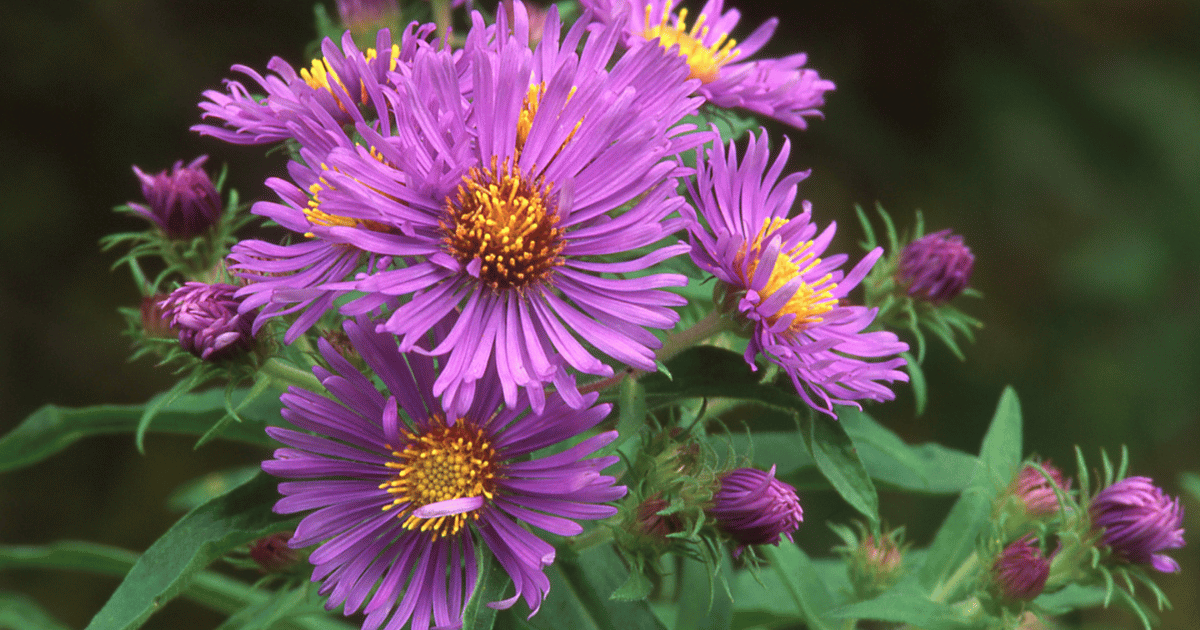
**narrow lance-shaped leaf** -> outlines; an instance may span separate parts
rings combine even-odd
[[[0,439],[0,473],[35,464],[63,450],[84,437],[134,432],[147,405],[104,405],[81,408],[67,408],[47,404],[28,417],[18,426]],[[226,413],[223,395],[219,389],[203,393],[183,395],[159,412],[152,426],[153,432],[188,435],[202,435]],[[262,430],[267,423],[278,423],[280,405],[277,397],[264,395],[239,412],[245,421],[228,426],[221,438],[268,447],[275,444]],[[240,400],[244,393],[234,397]]]
[[[196,573],[231,549],[271,533],[294,528],[298,518],[280,516],[271,511],[271,506],[277,499],[276,481],[264,473],[245,484],[191,511],[174,525],[139,558],[115,592],[87,626],[87,630],[130,630],[141,626],[152,613],[181,592]]]
[[[965,489],[936,535],[920,573],[920,582],[926,589],[933,589],[933,599],[940,601],[953,595],[952,589],[961,585],[945,583],[946,578],[963,564],[974,551],[977,537],[990,518],[992,501],[1016,473],[1022,458],[1022,428],[1020,406],[1015,392],[1010,386],[1003,393],[981,448],[979,461],[970,485]]]

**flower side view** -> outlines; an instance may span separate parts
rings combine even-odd
[[[208,284],[200,282],[189,282],[172,292],[160,305],[165,319],[169,319],[171,328],[178,331],[179,342],[184,349],[206,361],[215,361],[235,356],[252,348],[254,340],[251,331],[251,326],[256,313],[239,313],[241,300],[234,296],[239,287],[222,283]]]
[[[700,80],[697,91],[706,101],[723,108],[741,108],[773,118],[799,129],[807,128],[806,118],[820,116],[825,93],[836,88],[832,82],[821,78],[816,71],[805,67],[808,55],[800,53],[777,59],[750,60],[770,39],[778,25],[778,19],[772,18],[758,27],[740,43],[730,37],[740,18],[739,10],[723,11],[723,0],[708,0],[689,26],[687,8],[672,12],[676,4],[673,0],[583,0],[582,4],[593,9],[600,21],[626,20],[625,42],[630,45],[647,40],[685,59],[690,69],[688,78]]]
[[[386,115],[396,122],[395,132],[380,133],[361,123],[357,128],[365,146],[335,148],[322,160],[321,171],[293,166],[298,186],[273,181],[287,204],[258,204],[254,210],[311,239],[293,246],[294,256],[266,243],[235,247],[233,269],[249,282],[246,293],[262,292],[252,304],[271,302],[263,317],[301,308],[327,309],[336,295],[361,294],[339,310],[350,317],[390,309],[380,328],[396,334],[402,350],[413,350],[433,325],[450,315],[454,328],[428,353],[446,357],[433,389],[451,416],[468,409],[486,366],[494,360],[507,404],[515,404],[518,389],[526,392],[535,410],[541,409],[546,384],[550,382],[571,406],[583,403],[571,371],[607,378],[614,370],[596,354],[644,370],[655,370],[654,350],[662,344],[650,330],[673,328],[684,298],[663,288],[686,284],[686,277],[668,272],[631,276],[688,249],[671,236],[685,227],[675,177],[684,171],[671,157],[709,136],[674,127],[701,103],[680,83],[658,81],[687,74],[685,64],[648,46],[632,49],[607,68],[616,51],[616,28],[587,36],[582,21],[563,34],[556,11],[549,12],[543,40],[531,51],[525,7],[515,2],[512,32],[502,12],[499,27],[486,27],[478,15],[459,59],[449,50],[421,49],[406,72],[388,75],[397,83]],[[465,93],[459,81],[459,66],[467,68],[472,88]],[[360,255],[370,257],[365,269],[354,272]],[[306,311],[304,326],[316,319]]]
[[[1184,547],[1183,509],[1178,498],[1169,497],[1147,477],[1133,476],[1116,482],[1100,491],[1092,500],[1088,509],[1094,528],[1102,531],[1102,541],[1119,558],[1135,564],[1148,564],[1160,572],[1179,572],[1179,564],[1161,551]]]
[[[1036,537],[1026,536],[1006,546],[994,562],[992,568],[992,576],[994,583],[1004,598],[1008,600],[1019,601],[1032,600],[1043,592],[1050,570],[1050,560],[1043,554]]]
[[[143,195],[147,204],[133,203],[128,204],[137,213],[157,225],[169,239],[180,240],[202,235],[220,219],[222,208],[220,197],[210,177],[202,167],[208,156],[201,156],[184,166],[182,161],[176,162],[170,171],[164,171],[151,175],[133,165],[133,170],[140,182]]]
[[[597,395],[588,395],[584,409],[570,409],[556,394],[548,397],[543,413],[529,413],[526,399],[516,406],[505,406],[492,369],[472,407],[462,416],[444,416],[431,390],[435,377],[433,358],[399,352],[392,335],[375,332],[370,322],[350,320],[344,326],[350,342],[386,387],[384,394],[322,338],[319,350],[334,370],[313,369],[333,399],[293,386],[283,397],[283,417],[301,430],[269,427],[270,435],[286,445],[261,465],[266,472],[289,479],[278,486],[284,497],[274,506],[277,513],[313,512],[302,518],[289,544],[296,549],[319,544],[310,557],[314,581],[321,581],[320,593],[328,596],[327,608],[366,613],[364,629],[401,628],[457,627],[477,580],[476,545],[484,544],[512,579],[517,593],[512,598],[488,605],[507,609],[522,597],[535,614],[551,584],[543,569],[554,561],[554,548],[522,524],[567,537],[583,532],[576,519],[601,519],[617,512],[607,503],[623,497],[627,490],[600,472],[618,458],[588,456],[617,437],[615,430],[592,436],[555,455],[530,459],[530,453],[588,431],[607,416],[611,405],[593,405]]]
[[[837,228],[833,223],[819,234],[811,219],[811,205],[805,200],[801,214],[788,218],[797,194],[797,185],[808,173],[793,173],[779,179],[790,151],[788,141],[772,164],[766,132],[756,137],[752,133],[740,164],[736,147],[731,143],[727,154],[718,147],[708,151],[707,160],[700,159],[695,183],[689,180],[689,192],[704,224],[695,220],[691,228],[693,261],[718,279],[718,307],[748,329],[750,337],[744,359],[754,369],[754,357],[761,353],[787,373],[802,398],[813,408],[835,417],[833,404],[857,405],[859,400],[887,401],[895,395],[883,382],[908,381],[907,375],[898,370],[906,361],[897,355],[909,347],[888,331],[863,332],[872,322],[878,309],[847,305],[845,297],[863,278],[883,252],[876,247],[846,275],[839,269],[848,258],[844,253],[822,258]]]
[[[906,246],[901,254],[897,271],[897,280],[903,285],[907,285],[908,295],[924,299],[934,304],[942,304],[958,296],[968,285],[974,265],[974,257],[969,248],[964,245],[962,235],[953,234],[947,228],[916,240]]]
[[[714,492],[711,505],[707,509],[708,514],[715,519],[720,528],[727,532],[738,545],[734,552],[736,558],[746,546],[764,544],[779,545],[782,537],[792,541],[791,535],[803,521],[803,512],[794,488],[774,478],[775,468],[767,472],[751,468],[734,469],[721,475],[718,480],[719,488]]]

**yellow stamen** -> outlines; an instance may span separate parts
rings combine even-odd
[[[812,241],[803,242],[786,251],[781,251],[773,261],[763,259],[764,249],[769,243],[773,234],[788,223],[786,219],[765,220],[763,227],[748,248],[744,248],[735,259],[735,266],[740,269],[745,265],[743,281],[747,286],[751,283],[759,264],[772,264],[772,271],[765,287],[758,292],[764,301],[796,278],[811,271],[822,262],[809,249],[813,245]],[[831,281],[831,274],[827,274],[811,284],[802,281],[784,306],[767,320],[772,324],[787,315],[796,315],[788,328],[788,332],[795,333],[814,323],[822,321],[820,315],[833,309],[839,301],[831,294],[837,285]]]
[[[323,177],[320,177],[318,182],[310,185],[309,190],[311,197],[303,211],[309,222],[314,225],[329,227],[337,226],[352,227],[364,227],[371,230],[381,232],[389,232],[391,228],[381,223],[367,219],[360,219],[328,213],[320,209],[319,193],[323,190],[333,190],[333,186]],[[370,154],[376,159],[383,163],[383,158],[374,147],[370,147]],[[304,234],[308,238],[314,238],[316,233],[308,232]],[[319,166],[323,170],[329,170],[327,165],[323,163]]]
[[[465,266],[478,260],[480,264],[479,279],[494,290],[514,288],[519,290],[546,277],[555,267],[562,264],[560,254],[565,245],[551,191],[553,185],[523,175],[519,168],[498,167],[494,156],[490,168],[473,168],[458,187],[456,197],[447,199],[448,220],[441,224],[447,249]]]
[[[709,36],[710,29],[705,23],[708,16],[701,14],[689,32],[686,26],[687,8],[681,9],[673,27],[668,24],[674,2],[667,1],[660,21],[655,25],[652,21],[653,5],[647,4],[645,8],[645,26],[642,36],[649,41],[658,40],[660,45],[667,50],[677,45],[679,55],[685,57],[691,70],[688,78],[698,78],[704,83],[710,83],[718,79],[720,68],[740,55],[736,40],[728,39],[728,34],[722,34],[710,45],[706,45],[702,42]]]
[[[432,533],[433,539],[457,534],[468,522],[479,518],[479,509],[451,515],[421,518],[413,514],[418,508],[443,501],[482,496],[489,500],[494,496],[494,483],[499,473],[495,451],[483,430],[473,427],[460,418],[453,426],[447,426],[443,418],[436,416],[431,419],[429,428],[419,435],[404,430],[405,446],[391,453],[397,460],[385,463],[387,468],[397,471],[393,478],[378,486],[394,496],[392,502],[382,507],[384,512],[400,506],[395,518],[402,519],[406,529]]]

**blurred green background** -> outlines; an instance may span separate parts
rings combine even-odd
[[[807,50],[811,65],[839,85],[810,131],[792,134],[794,167],[814,169],[800,192],[813,201],[819,222],[836,219],[841,227],[835,247],[855,253],[861,233],[851,209],[880,202],[903,224],[921,208],[929,231],[950,227],[963,234],[978,258],[973,283],[987,298],[957,305],[986,323],[964,364],[937,346],[925,361],[932,401],[925,416],[915,419],[906,387],[895,404],[869,410],[908,438],[975,451],[1003,385],[1014,384],[1024,405],[1028,450],[1051,458],[1072,473],[1074,443],[1095,462],[1099,449],[1129,444],[1133,471],[1153,477],[1175,495],[1178,472],[1200,470],[1200,252],[1194,241],[1200,234],[1200,6],[1184,1],[1007,2],[741,3],[743,34],[771,15],[781,16],[781,27],[765,54]],[[218,87],[234,62],[262,69],[273,54],[305,66],[304,48],[312,36],[312,5],[305,2],[173,2],[76,0],[58,3],[5,3],[0,18],[4,48],[4,129],[0,141],[0,432],[48,401],[66,405],[140,402],[169,385],[171,375],[146,362],[126,363],[128,344],[116,306],[137,304],[138,294],[126,272],[107,269],[117,255],[98,251],[102,234],[142,228],[136,220],[109,211],[140,194],[130,164],[156,171],[207,152],[210,166],[230,164],[230,183],[249,199],[267,199],[263,178],[284,173],[280,158],[257,148],[225,145],[190,132],[201,90]],[[129,437],[84,440],[48,462],[0,477],[0,543],[41,543],[72,537],[142,550],[178,517],[163,505],[169,490],[201,473],[263,459],[253,448],[212,445],[193,453],[190,440],[152,436],[145,456],[136,455]],[[0,573],[0,589],[28,592],[70,627],[84,626],[118,581],[68,573]],[[1176,553],[1184,572],[1159,580],[1176,607],[1162,615],[1163,629],[1200,628],[1200,546],[1190,532],[1191,545]],[[949,503],[884,494],[884,515],[892,524],[908,524],[915,543],[925,544]],[[147,628],[216,627],[219,617],[178,601],[148,623]],[[822,523],[849,513],[817,497],[804,530],[810,552],[822,554],[832,539]],[[1100,611],[1069,620],[1090,628],[1135,628],[1134,618],[1120,611]],[[1200,504],[1185,497],[1192,533],[1200,526]]]

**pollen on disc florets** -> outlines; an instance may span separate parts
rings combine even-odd
[[[664,8],[661,19],[657,24],[652,21],[653,4],[646,4],[645,11],[643,37],[650,42],[656,39],[663,48],[669,49],[673,46],[678,46],[679,55],[686,58],[690,68],[689,79],[696,78],[705,83],[711,83],[718,78],[722,67],[740,55],[736,40],[729,39],[727,34],[721,34],[715,42],[707,47],[702,41],[709,36],[710,27],[706,23],[708,16],[702,13],[689,31],[686,26],[687,9],[681,9],[674,26],[668,24],[674,2],[669,1]]]
[[[817,267],[822,262],[809,249],[814,244],[809,240],[779,253],[775,260],[763,259],[764,250],[769,243],[773,234],[787,224],[787,219],[768,219],[746,252],[739,255],[737,262],[739,267],[748,256],[743,279],[748,286],[760,264],[772,264],[772,270],[766,285],[759,292],[763,301],[793,280]],[[794,294],[779,311],[769,318],[769,323],[773,324],[786,315],[795,315],[787,331],[795,334],[810,325],[823,321],[821,315],[830,311],[837,305],[838,299],[831,294],[836,287],[831,274],[827,274],[813,283],[801,281]]]
[[[386,467],[397,471],[394,477],[379,486],[393,495],[393,501],[382,508],[388,510],[399,507],[397,518],[403,519],[406,529],[431,532],[434,538],[457,534],[469,521],[479,519],[479,509],[446,516],[422,518],[412,514],[416,509],[431,504],[454,499],[481,497],[490,500],[494,495],[494,485],[498,472],[495,450],[485,432],[461,419],[450,427],[439,417],[435,417],[420,435],[404,431],[405,445],[391,453],[397,460],[385,463]]]
[[[478,279],[493,290],[520,289],[546,278],[555,267],[563,264],[560,255],[565,245],[563,230],[557,227],[559,219],[551,184],[546,184],[543,177],[535,179],[521,173],[518,167],[498,167],[494,156],[490,167],[473,167],[452,196],[447,198],[447,220],[440,224],[446,235],[444,241],[449,252],[466,267],[478,260]]]

